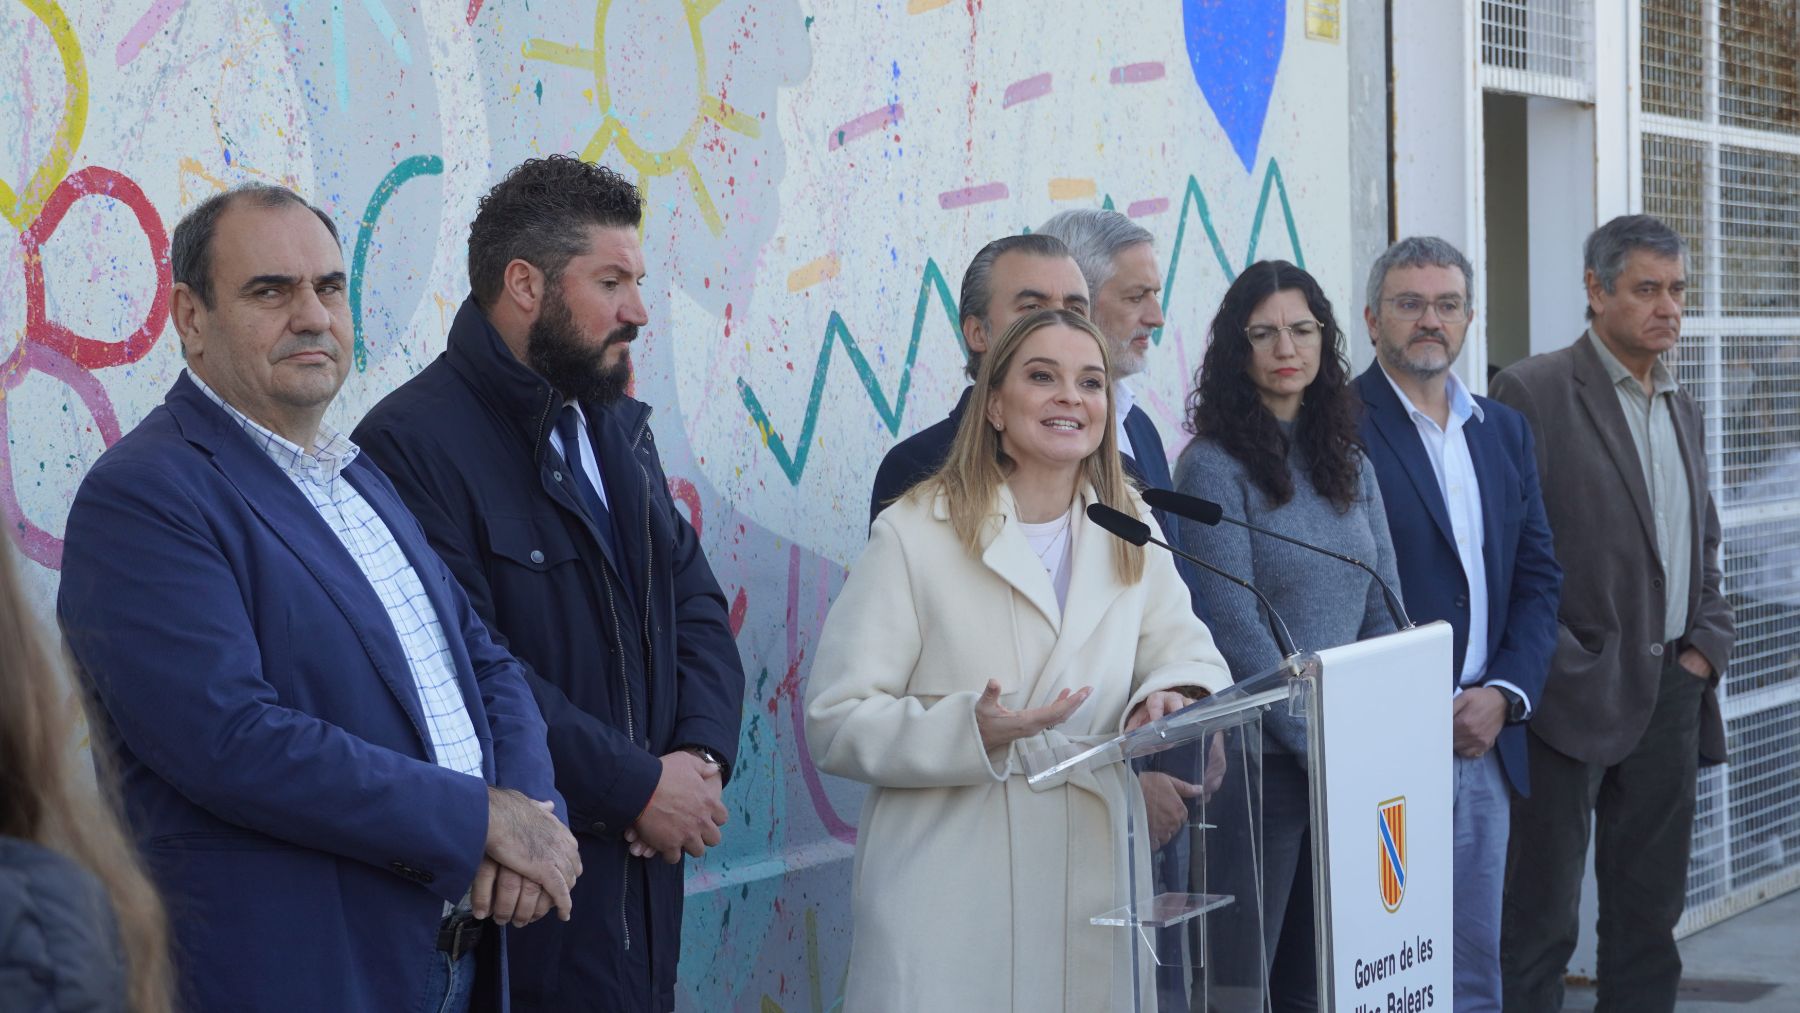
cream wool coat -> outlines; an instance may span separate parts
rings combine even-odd
[[[1093,492],[1084,486],[1072,533],[1072,574],[1066,610],[1059,608],[1049,576],[1019,528],[1010,492],[1001,492],[998,523],[979,559],[970,559],[948,521],[944,499],[910,495],[883,512],[825,623],[807,690],[807,737],[820,769],[871,785],[861,813],[853,879],[853,934],[846,1013],[945,1011],[1129,1011],[1131,970],[1126,930],[1091,926],[1088,919],[1125,903],[1125,819],[1142,820],[1142,798],[1131,771],[1120,763],[1043,790],[1029,787],[1017,753],[1028,741],[1053,746],[1118,734],[1129,711],[1155,690],[1194,686],[1217,692],[1232,681],[1207,629],[1190,611],[1188,593],[1166,552],[1149,547],[1143,580],[1127,587],[1116,576],[1111,535],[1084,519]],[[1093,686],[1091,698],[1061,727],[990,753],[982,748],[973,710],[988,678],[1001,682],[1003,706],[1018,710],[1049,704],[1060,690]]]

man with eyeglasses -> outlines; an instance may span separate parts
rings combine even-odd
[[[1454,1008],[1460,1012],[1501,1010],[1500,934],[1511,795],[1529,791],[1525,725],[1539,698],[1557,639],[1557,611],[1561,579],[1539,486],[1532,433],[1521,413],[1472,394],[1450,368],[1464,345],[1471,318],[1472,265],[1453,245],[1434,237],[1409,237],[1392,245],[1371,267],[1364,316],[1378,359],[1355,382],[1365,405],[1360,432],[1380,485],[1407,609],[1416,621],[1447,620],[1453,627],[1454,808]]]

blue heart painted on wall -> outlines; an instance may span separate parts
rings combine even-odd
[[[1286,0],[1183,0],[1185,42],[1194,77],[1248,173],[1253,167],[1285,41]]]

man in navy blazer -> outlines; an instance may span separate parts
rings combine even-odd
[[[1501,1010],[1499,941],[1511,791],[1528,794],[1525,723],[1539,699],[1556,642],[1561,577],[1539,487],[1532,433],[1520,413],[1471,393],[1449,368],[1461,351],[1471,318],[1472,266],[1459,250],[1436,237],[1409,237],[1391,246],[1371,267],[1364,315],[1378,360],[1355,381],[1365,406],[1360,432],[1379,480],[1408,611],[1417,621],[1448,620],[1454,630],[1455,814],[1455,1008],[1459,1011]]]
[[[973,258],[964,275],[960,292],[961,326],[967,353],[967,374],[972,380],[988,344],[1019,318],[1038,309],[1067,309],[1090,316],[1108,339],[1118,378],[1142,371],[1152,332],[1163,324],[1158,297],[1162,282],[1149,233],[1116,211],[1059,213],[1033,233],[1004,237],[986,244]],[[947,417],[892,446],[878,467],[871,494],[870,524],[885,507],[942,466],[970,396],[966,388]],[[1144,487],[1173,488],[1166,451],[1153,421],[1136,403],[1128,385],[1118,384],[1119,448],[1127,474]],[[1204,620],[1207,616],[1191,566],[1177,559],[1177,567],[1189,589],[1193,610]],[[1162,510],[1152,512],[1165,534],[1174,530]]]
[[[976,253],[965,272],[960,289],[960,325],[967,354],[966,375],[973,381],[988,344],[1018,319],[1040,309],[1065,309],[1087,315],[1089,306],[1089,291],[1065,244],[1053,237],[1029,233],[993,240]],[[871,525],[882,510],[942,466],[968,403],[970,389],[966,387],[947,417],[899,442],[884,456],[873,482],[869,520]]]
[[[172,241],[173,315],[187,365],[162,405],[100,458],[81,485],[68,518],[57,614],[95,703],[94,751],[110,753],[121,774],[126,815],[167,903],[186,1009],[247,1011],[503,1010],[506,1002],[505,931],[481,918],[523,926],[556,904],[565,918],[580,863],[554,786],[544,724],[516,661],[491,641],[466,598],[382,474],[321,418],[347,375],[352,334],[342,256],[331,220],[284,187],[244,187],[204,201],[178,224]]]

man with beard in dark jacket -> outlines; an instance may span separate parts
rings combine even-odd
[[[557,786],[568,802],[584,866],[571,922],[546,919],[513,934],[511,983],[515,1011],[672,1011],[683,891],[681,860],[717,845],[727,812],[720,799],[737,747],[744,681],[722,594],[691,526],[674,506],[650,429],[650,407],[624,394],[631,372],[630,345],[647,319],[642,300],[641,195],[609,169],[554,155],[523,162],[482,199],[469,238],[470,295],[455,317],[444,354],[377,405],[355,430],[355,439],[392,480],[488,625],[524,663],[548,728]]]

